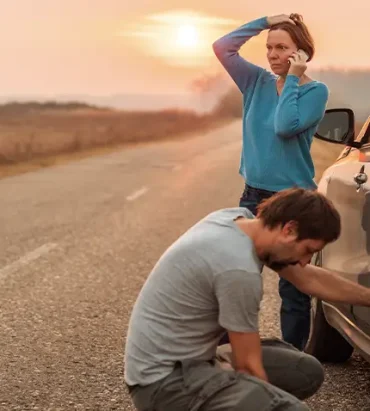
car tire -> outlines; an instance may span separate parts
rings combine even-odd
[[[347,361],[351,356],[353,352],[353,348],[338,331],[329,325],[325,317],[321,300],[313,299],[312,303],[311,328],[309,339],[305,348],[305,352],[317,358],[321,362],[339,363]]]

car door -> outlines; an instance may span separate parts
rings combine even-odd
[[[365,233],[365,244],[367,255],[370,255],[370,193],[368,190],[365,194],[365,201],[363,209],[362,220],[362,227]],[[370,336],[370,308],[361,306],[353,306],[353,315],[360,328],[364,331]],[[365,268],[365,265],[363,270],[359,272],[358,279],[358,283],[362,285],[370,288],[370,267]],[[369,153],[370,155],[370,146],[368,148]],[[370,168],[370,163],[368,165]]]
[[[360,150],[352,149],[332,167],[327,175],[327,189],[326,194],[333,202],[341,215],[342,231],[340,238],[334,243],[327,246],[322,253],[322,267],[338,272],[343,276],[370,288],[370,145],[368,141]],[[335,305],[349,318],[353,320],[366,333],[370,334],[370,308],[340,304]],[[364,133],[361,137],[364,143]],[[360,186],[357,182],[363,182]]]

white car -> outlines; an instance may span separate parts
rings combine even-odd
[[[336,272],[348,278],[370,288],[370,179],[370,117],[364,124],[359,134],[355,137],[355,124],[353,111],[349,109],[328,109],[319,127],[315,137],[336,144],[341,144],[345,147],[335,162],[330,167],[326,169],[319,183],[318,190],[331,199],[341,215],[342,231],[340,238],[335,242],[329,245],[313,259],[313,263]],[[313,299],[312,309],[311,332],[305,351],[313,355],[323,362],[339,362],[346,361],[352,354],[354,347],[370,363],[370,308],[345,304],[334,304],[324,301]]]

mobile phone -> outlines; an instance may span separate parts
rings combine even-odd
[[[298,52],[301,56],[303,56],[305,62],[307,61],[309,57],[305,51],[301,49],[299,49]]]

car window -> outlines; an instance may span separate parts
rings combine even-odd
[[[334,112],[329,114],[331,115],[324,116],[319,126],[318,131],[320,135],[330,140],[336,140],[340,142],[342,141],[344,136],[349,128],[349,118],[347,113],[339,112]]]

